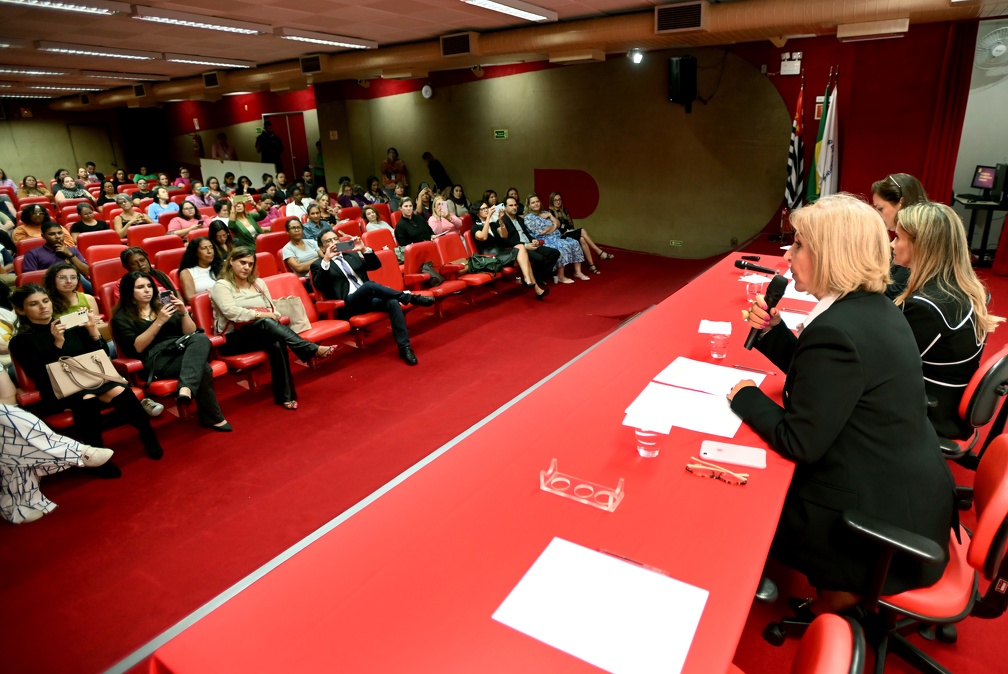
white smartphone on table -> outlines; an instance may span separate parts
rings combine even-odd
[[[766,449],[738,445],[712,440],[704,440],[701,445],[700,458],[713,463],[726,463],[760,469],[766,469]]]

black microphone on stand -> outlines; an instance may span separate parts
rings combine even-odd
[[[779,274],[776,270],[751,263],[740,259],[735,261],[735,266],[740,269],[770,274]]]
[[[767,307],[767,312],[774,308],[783,296],[788,284],[788,279],[783,276],[777,275],[770,282],[764,297],[764,301]],[[761,330],[753,326],[744,344],[745,350],[751,350]]]

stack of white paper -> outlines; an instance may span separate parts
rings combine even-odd
[[[493,615],[494,619],[542,642],[610,672],[618,674],[673,673],[681,672],[709,593],[704,590],[626,561],[554,537],[549,545]]]

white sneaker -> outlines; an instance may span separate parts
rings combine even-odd
[[[85,467],[97,467],[106,463],[113,456],[113,450],[107,448],[93,447],[82,445],[85,449],[81,456],[81,460]]]
[[[160,415],[164,410],[164,406],[152,399],[144,398],[140,403],[149,416],[156,417]]]

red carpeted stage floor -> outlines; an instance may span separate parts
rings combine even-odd
[[[0,602],[7,616],[0,638],[0,658],[5,672],[97,672],[113,665],[368,495],[618,328],[623,321],[660,301],[709,266],[714,260],[690,261],[619,251],[615,260],[599,264],[604,273],[588,282],[556,287],[544,303],[513,287],[496,296],[481,294],[473,306],[449,299],[444,320],[436,319],[428,308],[408,313],[411,337],[421,364],[410,369],[399,360],[386,324],[372,330],[365,351],[348,348],[317,370],[295,369],[301,409],[291,413],[273,405],[269,389],[249,393],[228,375],[216,384],[224,411],[236,430],[231,434],[212,434],[191,422],[165,418],[156,424],[167,454],[160,463],[147,459],[130,429],[115,429],[106,436],[124,473],[120,480],[104,481],[73,471],[45,479],[42,490],[61,507],[30,526],[0,526]],[[997,621],[968,620],[961,628],[958,646],[932,646],[943,662],[961,674],[997,671]],[[764,623],[786,610],[783,601],[773,606],[755,605],[734,660],[749,674],[787,671],[795,644],[773,649],[758,637]],[[995,277],[991,284],[994,312],[1008,316],[1008,283]],[[772,569],[784,592],[802,593],[801,581],[785,570]],[[749,246],[749,252],[780,254],[763,236]],[[601,393],[615,372],[599,371],[596,385]],[[992,336],[990,349],[1008,341],[1007,327]],[[887,671],[905,671],[894,664]]]

